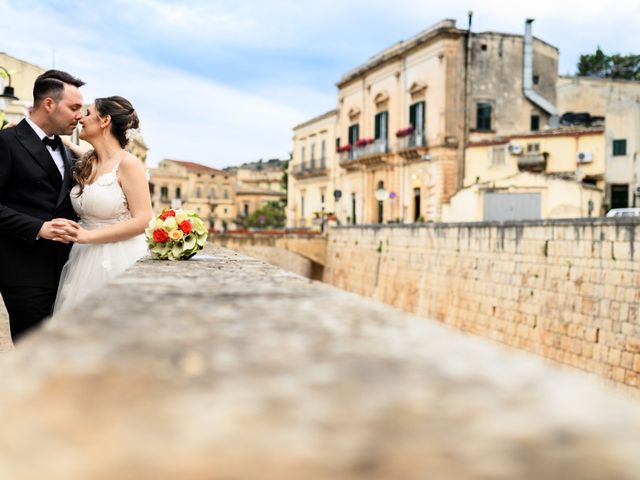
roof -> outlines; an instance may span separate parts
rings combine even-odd
[[[392,59],[400,58],[406,52],[417,46],[428,42],[444,34],[462,36],[467,34],[467,29],[460,29],[456,27],[456,21],[451,19],[446,19],[437,23],[408,39],[400,41],[393,45],[372,56],[364,63],[347,72],[336,84],[340,88],[345,84],[369,70]],[[523,38],[525,34],[517,34],[488,31],[482,32],[475,32],[471,31],[472,36],[486,36],[493,35],[505,37],[516,37]],[[558,48],[534,36],[533,39],[558,51]]]
[[[165,159],[165,161],[168,161],[178,165],[192,171],[203,173],[208,173],[225,174],[228,173],[221,170],[215,169],[204,165],[193,162],[175,160],[171,159]]]
[[[532,132],[527,132],[497,137],[480,141],[467,143],[467,147],[485,146],[492,145],[505,144],[514,139],[539,138],[549,137],[572,136],[591,135],[604,133],[604,126],[591,127],[569,126]]]
[[[286,192],[276,191],[267,189],[239,186],[236,189],[236,196],[243,195],[258,195],[273,196],[286,197]]]
[[[318,121],[329,117],[333,115],[337,115],[338,111],[336,108],[325,113],[312,118],[301,123],[293,127],[293,130],[297,130],[297,129],[305,127]]]

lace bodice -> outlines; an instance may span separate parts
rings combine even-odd
[[[111,224],[115,224],[130,219],[131,217],[125,195],[117,179],[117,172],[119,163],[111,171],[100,176],[91,184],[84,187],[82,194],[78,196],[79,189],[77,185],[72,188],[70,194],[73,207],[80,218],[80,223],[89,229]]]

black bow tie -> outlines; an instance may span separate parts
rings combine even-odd
[[[62,143],[60,137],[57,135],[55,135],[54,138],[44,137],[42,138],[42,142],[47,146],[49,146],[54,152],[57,148],[62,147]]]

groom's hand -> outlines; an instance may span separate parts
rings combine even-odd
[[[59,218],[44,223],[41,228],[39,234],[40,238],[66,243],[75,242],[77,239],[78,233],[80,226],[75,222],[67,219]]]

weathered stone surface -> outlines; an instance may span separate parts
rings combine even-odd
[[[640,474],[640,414],[636,404],[581,376],[550,368],[543,360],[507,350],[484,339],[466,336],[439,324],[303,278],[216,247],[206,255],[181,263],[143,261],[77,309],[55,318],[0,359],[0,478],[13,480],[140,479],[305,479],[526,479],[637,479]]]

